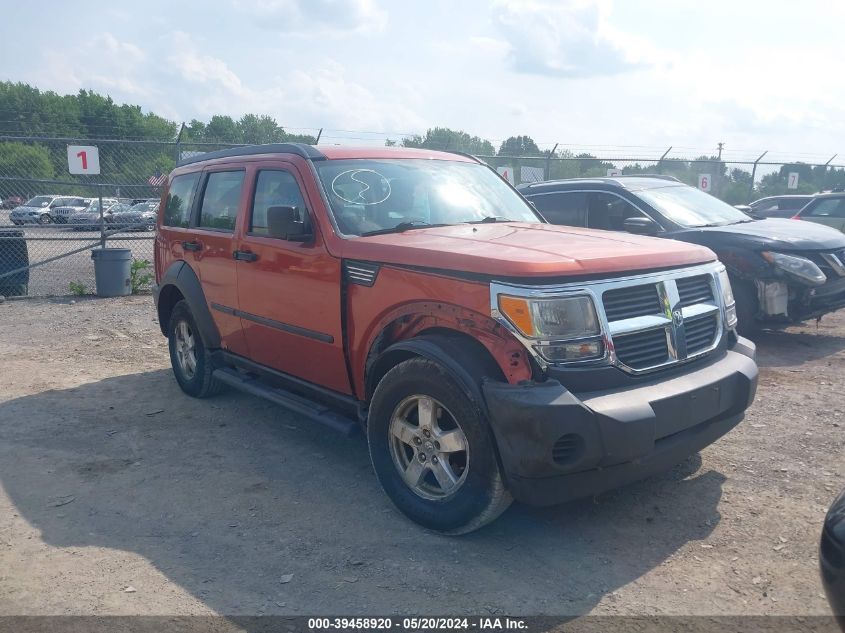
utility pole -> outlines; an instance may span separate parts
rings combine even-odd
[[[716,168],[716,172],[714,175],[717,193],[721,193],[722,189],[722,151],[724,147],[724,142],[717,142],[718,158]]]

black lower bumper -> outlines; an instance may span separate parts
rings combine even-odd
[[[740,340],[717,360],[674,376],[658,378],[647,383],[575,395],[555,380],[521,385],[487,382],[483,389],[509,488],[516,499],[534,505],[549,505],[598,493],[666,470],[714,441],[738,424],[755,395],[757,380],[754,344],[745,339]]]

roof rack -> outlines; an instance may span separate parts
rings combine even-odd
[[[182,166],[215,159],[262,154],[284,153],[297,155],[308,160],[325,160],[326,156],[313,146],[301,143],[272,143],[268,144],[241,146],[204,153],[178,161],[176,166]]]
[[[660,174],[644,173],[639,174],[622,174],[609,177],[612,178],[639,178],[643,177],[650,178],[655,178],[669,181],[678,182],[683,182],[676,177],[669,175]]]

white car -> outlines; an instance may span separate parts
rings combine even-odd
[[[94,199],[85,197],[64,197],[56,199],[51,206],[50,214],[54,223],[67,223],[68,218],[72,215],[86,210],[92,203]]]
[[[12,210],[9,216],[11,222],[16,225],[31,224],[49,224],[53,222],[52,209],[58,200],[68,198],[71,196],[53,195],[39,195],[32,198],[20,206]]]

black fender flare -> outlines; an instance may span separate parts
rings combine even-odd
[[[482,389],[482,383],[485,378],[493,378],[501,375],[501,371],[487,351],[480,343],[475,344],[461,336],[451,336],[443,334],[422,334],[416,337],[396,342],[382,351],[371,366],[366,379],[367,400],[374,393],[378,380],[391,368],[403,360],[415,356],[422,357],[440,364],[454,379],[465,394],[481,408],[484,414],[488,414],[486,402]]]
[[[165,272],[158,285],[157,294],[157,310],[162,333],[167,334],[167,323],[162,322],[161,313],[161,298],[169,285],[175,287],[187,301],[204,343],[209,348],[220,348],[220,335],[213,319],[199,279],[196,273],[189,264],[180,260],[172,264]]]

